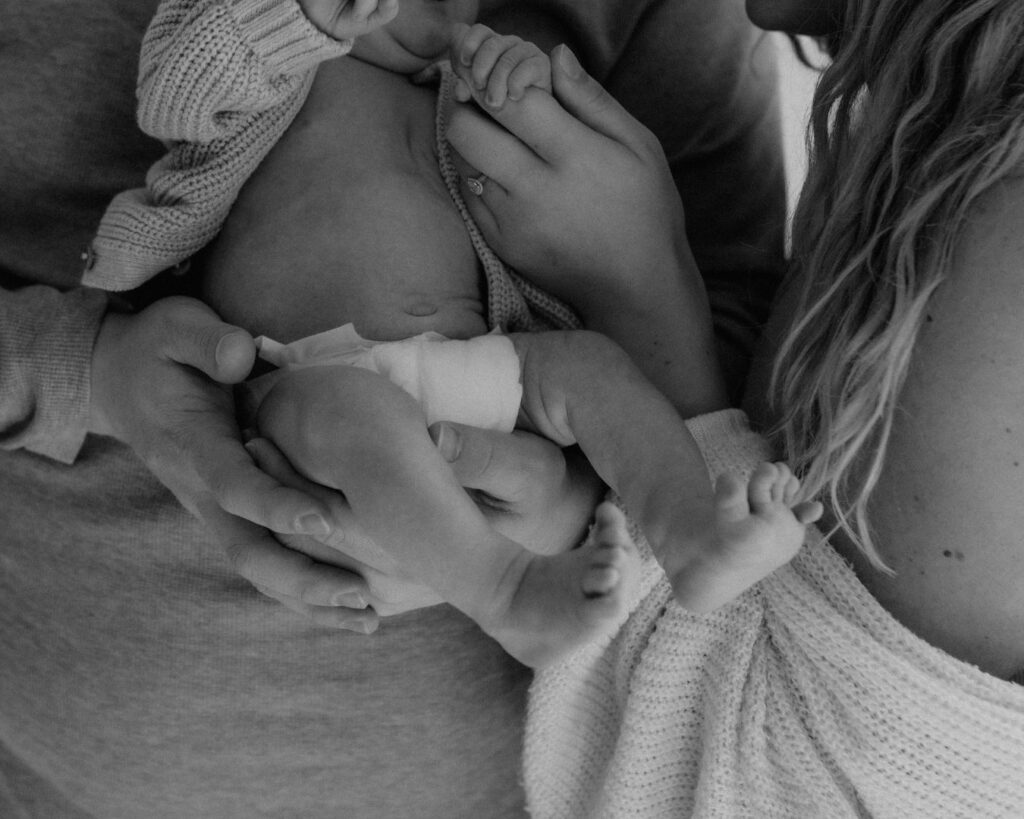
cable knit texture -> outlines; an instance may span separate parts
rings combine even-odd
[[[140,56],[138,120],[143,131],[169,143],[169,153],[149,170],[146,187],[122,192],[109,205],[97,232],[82,281],[86,285],[117,291],[132,289],[166,269],[182,263],[208,243],[220,229],[240,189],[302,108],[319,62],[348,53],[352,42],[334,40],[313,27],[294,0],[167,0],[161,4],[144,37]]]
[[[691,615],[672,602],[670,588],[647,550],[644,598],[610,645],[592,647],[561,665],[539,673],[532,687],[525,752],[525,781],[533,817],[692,817],[900,817],[1012,817],[1024,811],[1024,688],[990,676],[926,644],[894,620],[860,584],[849,567],[814,530],[798,557],[728,606],[708,615]],[[713,476],[727,469],[747,474],[769,454],[763,441],[749,430],[743,413],[732,409],[688,422]]]

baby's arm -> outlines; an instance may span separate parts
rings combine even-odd
[[[703,457],[681,418],[664,396],[645,378],[623,350],[603,336],[587,332],[520,334],[512,337],[522,362],[524,392],[521,422],[565,446],[577,442],[600,476],[619,494],[644,533],[673,586],[678,602],[690,609],[704,612],[726,602],[791,558],[802,544],[805,525],[821,515],[820,503],[795,503],[799,485],[783,465],[762,464],[747,485],[733,476],[724,476],[713,491]]]
[[[528,88],[535,87],[551,92],[551,69],[549,57],[534,44],[512,35],[500,35],[481,23],[470,27],[460,26],[453,35],[451,51],[453,64],[459,77],[455,92],[456,98],[463,103],[472,99],[492,110],[500,109],[508,99],[516,103],[523,98]]]

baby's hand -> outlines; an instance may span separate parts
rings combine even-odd
[[[385,25],[395,18],[399,9],[399,0],[298,0],[300,6],[307,17],[321,31],[337,40],[351,40],[368,33]]]
[[[471,27],[458,27],[453,37],[451,51],[452,64],[460,80],[455,89],[456,98],[462,103],[473,99],[488,108],[496,110],[501,108],[507,100],[519,101],[529,87],[537,87],[549,92],[552,88],[549,58],[535,45],[515,36],[497,34],[485,25],[477,24]]]

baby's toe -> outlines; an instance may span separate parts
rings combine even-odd
[[[779,470],[774,463],[762,462],[755,470],[750,479],[748,487],[748,494],[750,505],[755,512],[764,508],[773,502],[777,489],[777,481]]]
[[[583,577],[581,586],[584,596],[588,598],[603,597],[613,592],[619,586],[622,576],[617,566],[609,565],[594,565],[589,568]]]
[[[716,481],[714,502],[719,517],[727,521],[736,521],[748,516],[750,511],[747,499],[747,488],[741,478],[731,473],[723,473]]]

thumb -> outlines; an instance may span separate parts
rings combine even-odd
[[[462,486],[486,492],[508,501],[516,501],[531,486],[557,487],[564,481],[567,466],[564,454],[557,445],[542,437],[518,430],[510,433],[482,429],[449,422],[438,422],[429,428],[430,435]]]
[[[640,123],[596,80],[585,72],[577,57],[568,46],[561,44],[552,49],[551,60],[553,93],[560,104],[571,114],[594,130],[615,141],[628,146],[634,146],[646,140],[649,131]]]
[[[164,334],[162,350],[166,357],[179,363],[196,368],[217,382],[230,384],[241,382],[249,375],[255,360],[255,344],[250,334],[243,329],[222,321],[212,309],[196,299],[166,299],[160,306],[166,313],[161,324]]]

